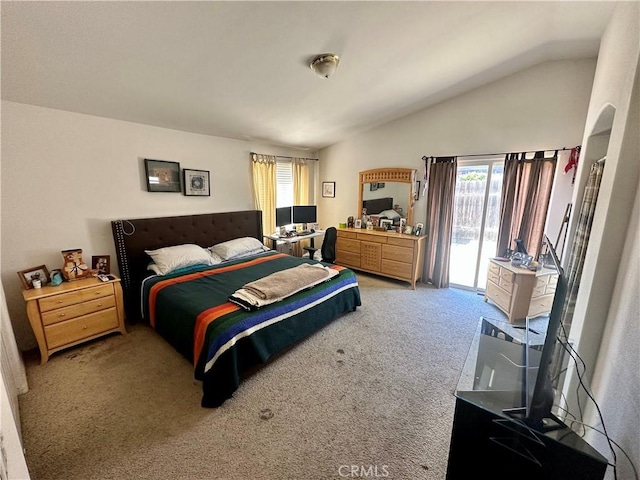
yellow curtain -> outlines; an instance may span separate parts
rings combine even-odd
[[[293,185],[294,193],[294,205],[309,205],[309,168],[306,160],[301,158],[293,158],[292,161]]]
[[[262,210],[263,235],[271,235],[275,230],[276,188],[276,157],[268,155],[252,154],[252,169],[254,196],[256,209]]]

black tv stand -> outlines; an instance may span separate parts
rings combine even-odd
[[[513,418],[521,421],[529,427],[541,433],[543,433],[555,430],[569,428],[558,417],[551,413],[536,424],[532,424],[526,417],[526,408],[522,407],[515,408],[507,408],[502,411],[504,414]]]
[[[474,471],[474,478],[490,478],[494,480],[565,480],[574,478],[584,480],[603,480],[607,466],[607,460],[572,430],[565,426],[544,432],[540,432],[518,420],[503,413],[511,402],[511,392],[468,391],[456,393],[456,402],[446,480],[467,480],[470,471]]]
[[[547,409],[535,409],[527,415],[525,391],[522,387],[523,364],[522,341],[524,333],[506,322],[481,318],[458,384],[446,480],[467,480],[471,470],[474,478],[490,478],[494,480],[564,480],[569,479],[600,480],[604,478],[608,463],[603,456]],[[549,405],[553,404],[553,398],[548,398]]]

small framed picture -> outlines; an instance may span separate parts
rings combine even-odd
[[[413,227],[410,225],[406,225],[404,228],[404,234],[412,235],[413,233]]]
[[[181,192],[180,177],[180,164],[177,162],[157,160],[145,159],[145,167],[147,187],[147,191],[152,192]]]
[[[335,198],[335,182],[323,182],[322,185],[322,197],[329,198]]]
[[[29,289],[34,288],[33,280],[40,281],[40,285],[43,286],[50,282],[49,272],[44,264],[40,266],[17,272],[22,284],[24,289]]]
[[[400,232],[404,232],[406,225],[406,218],[402,217],[400,220],[399,224]]]
[[[393,224],[393,220],[389,219],[380,219],[379,224],[379,226],[384,228],[385,230],[389,230],[392,228]]]
[[[97,256],[92,256],[92,269],[98,271],[98,274],[103,274],[105,275],[110,274],[110,255],[99,255]]]
[[[360,219],[356,219],[354,223],[354,228],[361,229],[362,227],[362,220]]]
[[[420,236],[422,233],[424,226],[422,223],[417,223],[414,230],[413,234],[417,236]]]
[[[377,182],[375,183],[370,183],[370,191],[374,191],[378,190],[378,184]]]
[[[183,169],[184,189],[184,196],[210,196],[210,172],[201,170]]]

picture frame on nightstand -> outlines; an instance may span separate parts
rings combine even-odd
[[[95,256],[92,256],[92,269],[97,271],[98,274],[106,275],[110,274],[110,255],[99,255]]]
[[[27,290],[34,288],[33,283],[32,285],[33,280],[40,280],[42,287],[50,282],[50,275],[45,265],[40,265],[40,266],[32,268],[17,272],[22,284],[23,288]]]

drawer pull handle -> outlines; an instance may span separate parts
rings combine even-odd
[[[101,307],[102,305],[102,303],[97,304],[98,307]]]
[[[87,329],[87,325],[83,325],[83,330],[86,329]]]
[[[60,317],[64,317],[65,315],[65,313],[63,313],[59,314]]]
[[[57,304],[58,303],[60,304],[64,302],[63,300],[62,300],[58,300]]]

